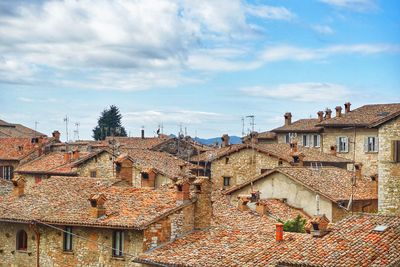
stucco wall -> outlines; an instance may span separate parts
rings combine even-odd
[[[385,124],[379,128],[379,147],[380,151],[379,156],[379,186],[378,190],[379,200],[379,212],[388,213],[400,214],[400,163],[393,163],[391,156],[391,140],[400,140],[400,118],[397,119]]]
[[[223,187],[223,177],[231,177],[231,186],[235,185],[240,184],[253,178],[261,174],[261,169],[271,169],[278,167],[278,163],[279,159],[250,149],[244,149],[232,154],[228,156],[228,163],[226,163],[226,157],[216,160],[211,164],[211,177],[213,184],[213,189],[219,189]],[[283,161],[281,166],[286,167],[291,165],[287,162]]]

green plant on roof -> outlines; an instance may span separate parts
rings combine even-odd
[[[288,220],[285,222],[279,219],[278,221],[284,224],[283,229],[283,230],[287,232],[291,232],[304,233],[305,231],[305,229],[306,219],[302,218],[302,216],[298,214],[296,218],[292,220]]]

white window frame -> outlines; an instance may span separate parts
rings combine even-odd
[[[290,144],[292,140],[295,136],[296,138],[296,133],[286,133],[285,136],[285,143],[289,144],[289,142]]]
[[[338,136],[337,139],[337,151],[341,153],[345,153],[349,152],[349,138],[346,136]],[[343,148],[342,146],[343,143]]]
[[[72,227],[70,226],[66,226],[65,229],[63,241],[63,250],[66,251],[72,251],[73,249],[73,248],[72,241],[73,243]]]
[[[2,176],[1,177],[6,180],[11,180],[13,177],[13,167],[9,165],[7,166],[0,166],[1,170],[2,174],[1,172]]]
[[[115,230],[113,233],[113,238],[112,243],[113,241],[112,248],[113,248],[112,255],[114,257],[123,257],[124,255],[124,231],[120,230]]]
[[[313,134],[312,137],[313,143],[313,147],[317,147],[318,148],[320,147],[321,137],[319,134]]]
[[[377,136],[366,136],[364,142],[364,151],[367,152],[371,153],[372,152],[378,152],[379,148],[379,141]]]

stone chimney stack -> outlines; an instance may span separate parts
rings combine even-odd
[[[341,117],[342,115],[342,107],[341,106],[337,106],[335,107],[336,113],[336,117]]]
[[[297,151],[298,152],[292,152],[291,155],[293,159],[293,162],[292,162],[294,166],[303,166],[304,164],[304,159],[305,155],[301,152]]]
[[[305,226],[306,231],[310,233],[313,237],[321,237],[327,234],[329,231],[328,227],[330,222],[328,218],[323,214],[324,215],[316,215],[311,218],[311,219]]]
[[[122,154],[124,155],[121,155],[115,160],[116,176],[117,179],[120,179],[128,183],[128,185],[132,185],[133,169],[133,164],[132,162],[126,154]]]
[[[330,119],[332,114],[332,110],[328,108],[329,109],[326,109],[325,113],[325,117],[326,119]]]
[[[258,214],[263,215],[267,214],[268,208],[266,203],[261,201],[258,201],[256,204],[256,211]]]
[[[317,113],[319,122],[322,122],[324,118],[323,116],[324,112],[322,111],[318,111]]]
[[[291,152],[298,152],[298,144],[295,140],[294,142],[290,143]]]
[[[351,107],[350,109],[351,103],[349,102],[347,102],[344,104],[345,108],[345,114],[349,113],[350,111],[351,113]]]
[[[240,195],[236,198],[238,198],[238,208],[240,211],[244,211],[249,210],[249,208],[247,204],[251,200],[251,196],[249,195]]]
[[[106,210],[104,206],[105,201],[107,200],[105,196],[106,195],[99,193],[101,194],[93,194],[88,200],[90,201],[91,207],[91,214],[92,218],[98,218],[102,216],[106,215]]]
[[[176,200],[179,201],[185,201],[190,199],[190,184],[186,181],[182,181],[182,182],[178,184],[177,182],[176,187]]]
[[[279,241],[283,241],[283,224],[281,223],[277,223],[276,226],[276,241],[281,242]]]
[[[54,139],[58,142],[60,142],[60,137],[61,135],[59,131],[57,130],[56,130],[52,132],[52,135]]]
[[[25,184],[26,182],[24,178],[20,177],[12,179],[12,182],[14,186],[13,191],[13,195],[17,197],[20,197],[24,195]]]
[[[200,176],[202,177],[197,177],[193,183],[194,187],[194,193],[197,199],[195,203],[194,220],[195,225],[195,229],[200,229],[209,227],[211,222],[212,214],[212,203],[211,196],[212,186],[209,177],[204,177]]]
[[[291,125],[292,121],[292,114],[289,112],[288,112],[284,114],[285,124],[285,126],[287,126]]]
[[[229,145],[229,141],[230,139],[228,134],[224,134],[221,139],[222,141],[221,146],[224,147],[228,147]]]

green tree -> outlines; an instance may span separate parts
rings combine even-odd
[[[283,230],[287,232],[293,232],[304,233],[305,231],[305,229],[306,219],[302,218],[302,216],[301,215],[297,215],[297,216],[295,219],[284,222],[280,220],[279,221],[284,224],[283,226]]]
[[[104,109],[101,114],[98,120],[98,124],[93,130],[93,138],[96,140],[104,140],[108,136],[127,136],[125,128],[121,124],[122,115],[120,113],[119,109],[115,105],[111,105],[109,109]]]

